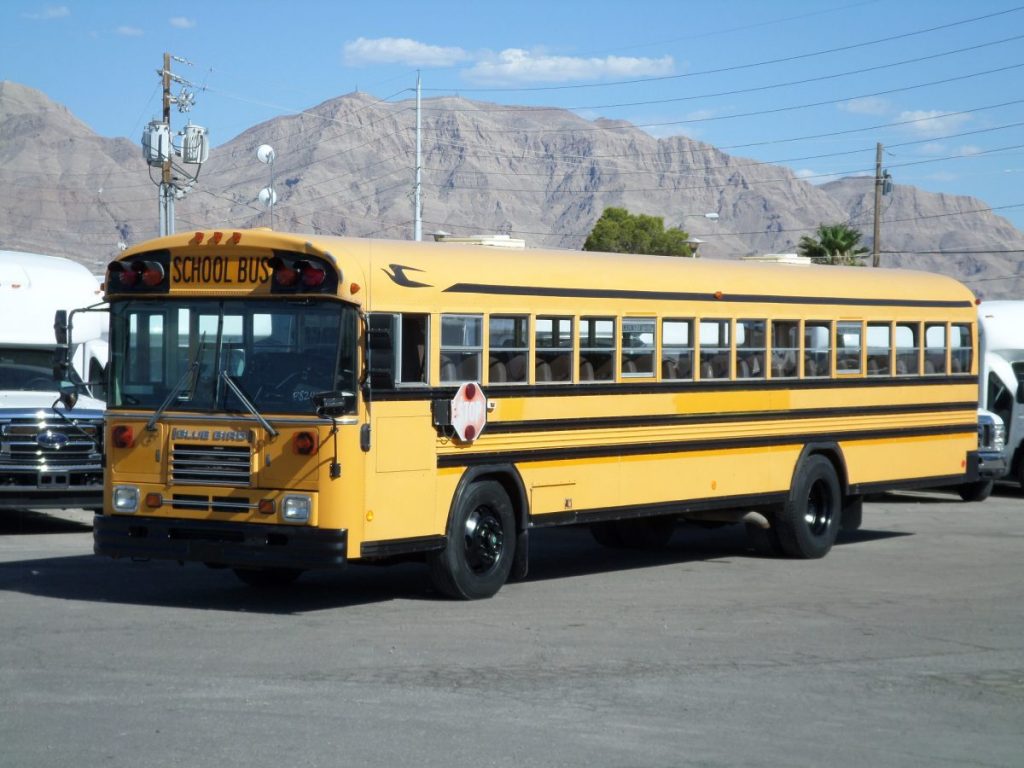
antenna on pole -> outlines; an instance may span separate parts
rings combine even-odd
[[[270,171],[270,182],[269,186],[264,188],[260,191],[258,196],[261,203],[268,207],[270,218],[270,228],[273,229],[274,223],[274,217],[273,212],[276,199],[276,192],[274,188],[274,162],[276,158],[275,150],[269,144],[263,144],[258,147],[257,152],[257,159],[263,163],[269,165]]]
[[[417,69],[416,94],[416,113],[415,148],[416,154],[415,159],[414,204],[414,227],[413,240],[422,241],[422,212],[421,189],[421,168],[422,164],[421,151],[421,82],[420,71]]]

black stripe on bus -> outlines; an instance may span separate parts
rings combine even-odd
[[[683,515],[687,513],[702,512],[722,509],[747,511],[766,508],[784,502],[788,496],[788,492],[782,492],[750,494],[683,500],[677,500],[647,504],[618,506],[542,514],[530,514],[529,526],[533,528],[637,518],[664,515]]]
[[[498,451],[464,452],[438,455],[437,468],[463,467],[496,463],[519,463],[682,453],[800,445],[809,442],[834,442],[908,438],[946,435],[977,436],[976,425],[954,424],[932,426],[869,430],[851,430],[843,432],[809,433],[663,442],[626,444],[575,446],[555,448]]]
[[[974,413],[977,407],[977,401],[964,401],[926,404],[871,406],[852,406],[827,408],[795,409],[748,412],[724,412],[646,415],[613,417],[589,417],[500,422],[487,422],[486,433],[496,434],[612,428],[625,428],[743,422],[859,416],[888,415],[906,415],[920,413],[961,411],[967,409]]]
[[[588,288],[499,285],[472,283],[457,283],[446,288],[443,292],[512,296],[649,300],[703,302],[779,304],[786,305],[828,305],[919,308],[972,308],[976,305],[971,300],[870,299],[846,297],[811,297],[772,295],[715,293]]]
[[[684,380],[659,381],[653,380],[597,383],[499,384],[484,384],[486,396],[490,399],[529,397],[552,397],[653,394],[676,394],[694,392],[745,393],[758,391],[867,388],[912,386],[947,386],[969,384],[977,386],[978,378],[970,374],[956,374],[909,377],[871,377],[787,379],[748,379],[700,381]],[[372,389],[371,394],[372,401],[401,401],[450,399],[458,389],[458,383],[436,387],[411,386],[388,389]]]

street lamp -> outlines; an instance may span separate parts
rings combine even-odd
[[[684,242],[691,247],[691,256],[697,259],[699,246],[706,241],[691,236]],[[717,221],[720,215],[716,212],[706,212],[701,214],[682,214],[683,218],[688,217],[694,217],[698,216],[710,221]]]

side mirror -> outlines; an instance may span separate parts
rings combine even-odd
[[[54,351],[52,372],[54,380],[58,382],[68,381],[71,377],[70,373],[71,367],[69,348],[66,343],[57,345]]]
[[[63,404],[66,409],[73,409],[77,403],[79,395],[75,387],[60,386],[59,401]]]
[[[351,392],[339,391],[313,393],[310,398],[316,408],[317,414],[321,416],[331,416],[340,415],[349,412],[352,408],[355,395]]]
[[[55,312],[54,328],[56,344],[66,346],[69,342],[69,330],[68,313],[65,309],[60,309]]]

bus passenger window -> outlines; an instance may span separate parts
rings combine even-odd
[[[572,382],[572,359],[573,353],[572,318],[564,317],[537,317],[535,325],[535,344],[536,348],[535,377],[536,383]]]
[[[441,315],[441,362],[440,379],[441,383],[450,383],[468,381],[479,381],[481,377],[482,345],[482,317],[466,315]]]
[[[836,328],[837,372],[841,374],[860,373],[861,369],[862,335],[863,333],[862,324],[858,322],[838,322]]]
[[[891,326],[887,323],[869,323],[867,333],[867,372],[869,376],[886,376],[891,374],[890,368],[891,350]]]
[[[580,319],[580,351],[579,382],[600,381],[610,381],[614,379],[615,330],[615,320],[611,318],[589,318],[585,317]]]
[[[765,320],[758,320],[741,319],[736,321],[736,378],[765,378],[765,368],[766,341],[765,332]]]
[[[918,323],[897,323],[895,337],[896,361],[896,375],[919,375],[920,345],[920,327]]]
[[[924,371],[925,375],[946,374],[946,329],[945,324],[925,324],[925,356]]]
[[[951,361],[952,373],[963,373],[970,372],[972,364],[971,326],[967,325],[955,324],[951,326]]]
[[[693,320],[673,320],[665,319],[662,325],[662,380],[693,380]]]
[[[528,379],[529,344],[528,327],[528,318],[524,316],[496,316],[492,315],[489,322],[489,384],[516,383],[526,383]]]
[[[700,379],[726,379],[730,377],[730,320],[700,320]]]
[[[655,327],[655,318],[624,318],[622,324],[622,342],[621,361],[622,375],[630,377],[654,377]]]
[[[400,322],[401,343],[400,348],[400,384],[424,384],[428,383],[426,357],[426,350],[429,349],[427,332],[429,316],[425,314],[402,314]]]
[[[772,369],[771,373],[773,378],[792,378],[798,375],[799,346],[800,334],[798,321],[780,320],[772,322],[772,336],[771,340],[772,350]]]
[[[804,377],[828,377],[831,373],[831,328],[829,322],[806,322],[804,328]]]

